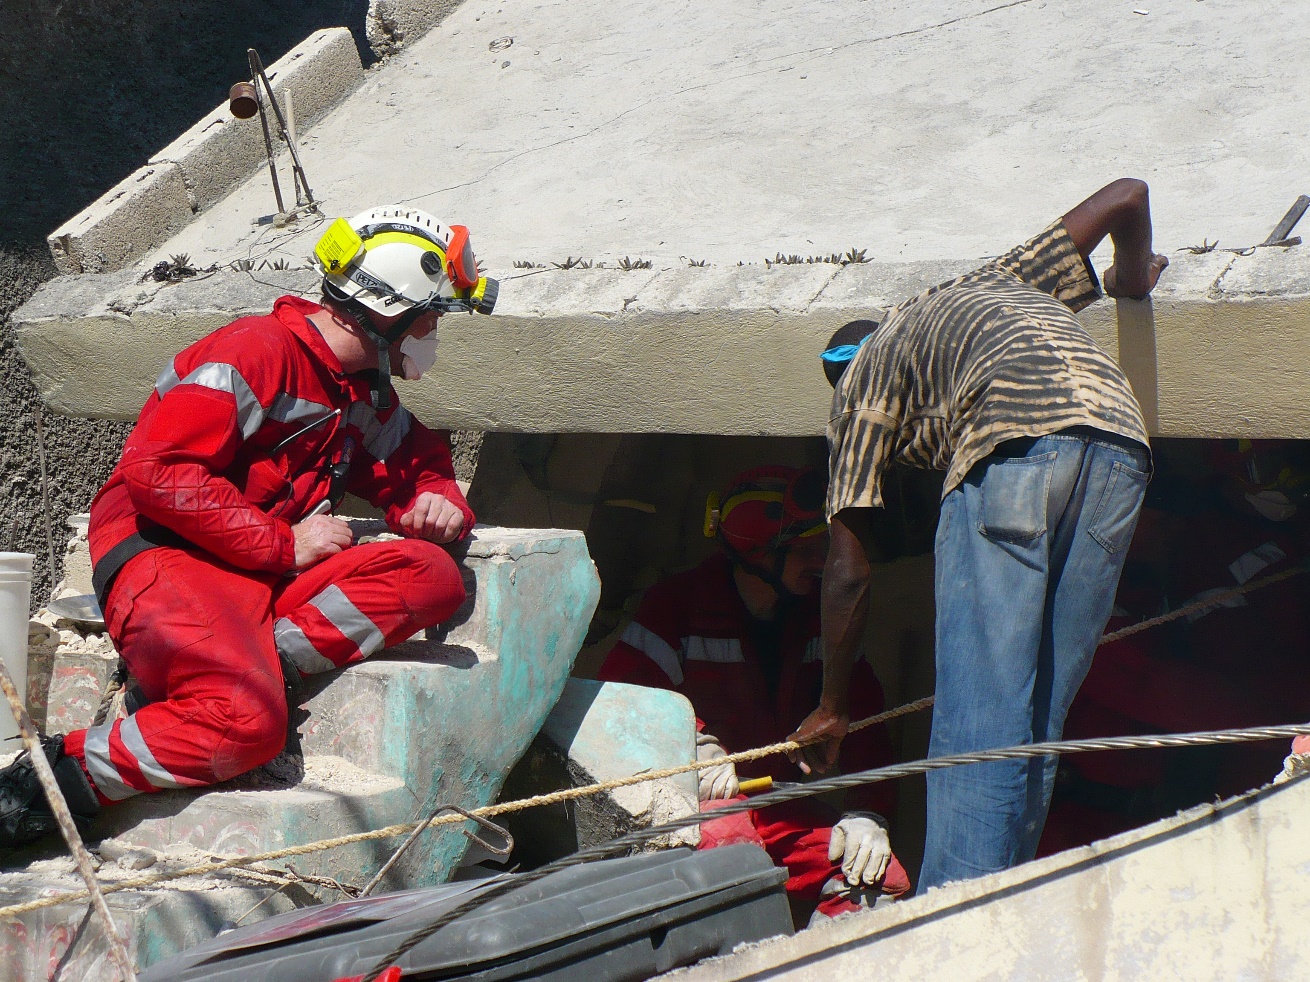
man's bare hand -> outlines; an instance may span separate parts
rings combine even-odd
[[[1115,298],[1144,299],[1155,287],[1163,270],[1170,264],[1167,256],[1156,254],[1150,257],[1143,268],[1139,268],[1129,275],[1129,270],[1118,262],[1106,269],[1103,274],[1103,285],[1107,296]]]
[[[423,492],[418,496],[413,507],[400,518],[400,525],[417,537],[441,544],[453,541],[461,534],[465,520],[462,510],[442,495],[430,492]]]
[[[837,762],[841,744],[849,728],[850,720],[848,715],[820,706],[805,719],[797,730],[788,739],[803,745],[800,750],[788,752],[788,757],[807,775],[815,771],[822,773],[832,768]]]
[[[303,569],[323,559],[341,552],[353,544],[353,533],[348,523],[331,515],[316,515],[308,518],[293,526],[295,546],[295,569]]]

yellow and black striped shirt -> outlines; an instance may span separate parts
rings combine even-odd
[[[1080,424],[1149,444],[1140,408],[1122,369],[1094,341],[1073,314],[1101,297],[1098,282],[1059,220],[1036,237],[974,271],[933,288],[897,306],[851,361],[835,391],[827,433],[830,451],[829,517],[847,507],[881,507],[881,480],[891,463],[947,471],[943,496],[961,483],[971,468],[1004,441],[1018,437],[1042,436]]]

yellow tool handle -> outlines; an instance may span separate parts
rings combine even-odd
[[[767,791],[771,789],[773,785],[773,780],[771,776],[744,780],[739,782],[739,792],[746,794]]]

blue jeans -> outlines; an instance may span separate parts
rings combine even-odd
[[[1119,438],[1082,429],[1010,442],[973,468],[963,483],[944,498],[936,539],[936,693],[929,756],[1060,739],[1069,705],[1087,673],[1114,602],[1117,585],[1148,480],[1149,454],[1145,448]],[[1008,868],[1034,856],[1049,806],[1058,758],[1049,757],[952,767],[927,774],[927,832],[919,890]]]

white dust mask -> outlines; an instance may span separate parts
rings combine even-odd
[[[402,377],[407,380],[416,380],[432,368],[435,362],[438,344],[438,332],[434,329],[425,337],[420,339],[411,335],[403,338],[400,345],[402,356]]]

